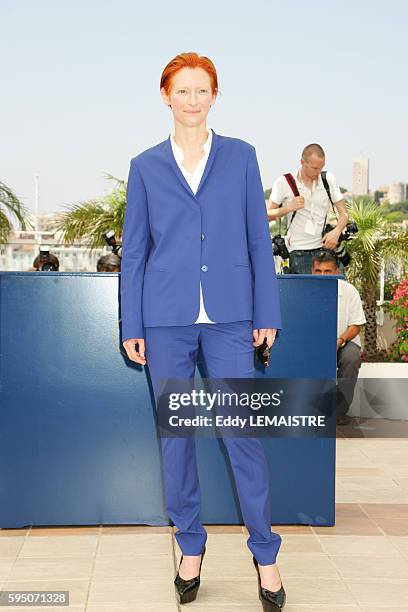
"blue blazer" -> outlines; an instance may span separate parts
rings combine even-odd
[[[127,188],[127,201],[122,240],[121,287],[122,340],[133,338],[144,338],[144,327],[159,326],[185,326],[194,324],[199,314],[199,285],[201,279],[205,308],[208,315],[216,324],[251,319],[255,328],[281,328],[280,303],[263,189],[254,146],[240,139],[218,135],[213,131],[211,150],[196,195],[191,190],[173,155],[170,138],[139,154],[131,160]]]

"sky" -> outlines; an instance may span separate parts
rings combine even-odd
[[[220,94],[206,121],[218,134],[240,138],[255,145],[265,190],[280,173],[297,170],[302,148],[310,142],[319,142],[326,150],[326,169],[334,173],[340,185],[351,189],[351,160],[362,156],[370,158],[370,189],[397,181],[408,181],[407,63],[408,45],[406,31],[408,4],[405,0],[325,0],[209,0],[202,2],[115,0],[0,0],[0,54],[1,76],[0,105],[0,181],[11,187],[29,210],[34,210],[35,174],[40,176],[40,212],[59,212],[77,203],[107,194],[113,185],[103,176],[107,173],[127,180],[130,158],[167,138],[173,127],[172,115],[161,99],[159,88],[160,76],[167,62],[180,52],[193,51],[210,57],[217,68]]]

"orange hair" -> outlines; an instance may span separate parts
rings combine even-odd
[[[186,53],[182,53],[173,58],[165,67],[161,76],[160,85],[160,89],[164,88],[167,95],[169,95],[174,75],[180,70],[184,68],[201,68],[207,72],[211,80],[212,93],[218,93],[218,82],[216,69],[212,61],[207,56],[201,56],[194,52],[188,52]]]

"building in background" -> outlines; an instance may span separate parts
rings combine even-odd
[[[382,204],[386,202],[388,202],[388,197],[389,187],[388,185],[378,186],[377,190],[375,190],[374,195],[374,199],[377,203]]]
[[[97,272],[97,261],[101,255],[105,255],[111,252],[109,246],[91,251],[84,243],[76,242],[70,245],[63,244],[60,233],[56,229],[59,214],[39,214],[37,232],[33,230],[14,230],[10,236],[7,244],[0,244],[0,271],[27,271],[32,270],[32,265],[35,258],[39,253],[40,244],[50,245],[50,252],[57,256],[60,264],[59,271],[66,272]],[[33,218],[29,219],[34,227]]]
[[[408,199],[408,184],[401,182],[397,182],[390,185],[388,191],[388,196],[387,198],[390,204],[396,204],[403,201]]]
[[[361,158],[353,160],[352,169],[352,191],[353,195],[357,196],[362,195],[369,195],[369,160],[367,159]]]

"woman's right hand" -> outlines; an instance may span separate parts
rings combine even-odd
[[[123,345],[126,351],[127,355],[130,360],[142,365],[146,365],[145,350],[145,342],[143,338],[135,338],[131,339],[128,339],[123,342]],[[138,346],[136,351],[136,343]]]

